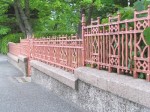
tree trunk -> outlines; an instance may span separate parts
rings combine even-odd
[[[85,14],[85,8],[81,8],[80,15],[80,21],[78,25],[78,33],[77,33],[79,38],[82,38],[82,22],[81,24],[82,18],[82,14]]]
[[[28,19],[29,21],[30,19],[30,5],[29,0],[24,0],[25,6],[25,13]]]
[[[17,21],[18,24],[20,29],[21,30],[24,35],[25,33],[25,28],[22,20],[21,20],[19,12],[17,6],[16,1],[14,4],[14,8]]]
[[[93,5],[95,1],[96,0],[93,0],[89,8],[88,14],[88,18],[86,23],[87,25],[91,24],[91,20],[93,11]]]
[[[14,7],[17,20],[19,24],[19,26],[21,30],[26,36],[26,37],[31,38],[32,38],[32,29],[28,19],[21,6],[21,1],[19,0],[15,0],[14,3]]]

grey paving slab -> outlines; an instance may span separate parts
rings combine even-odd
[[[20,83],[14,78],[16,77],[23,76],[23,74],[18,70],[10,64],[7,61],[7,57],[2,55],[0,55],[0,112],[85,112],[85,111],[80,109],[77,107],[72,103],[66,101],[60,98],[53,93],[44,88],[43,87],[32,82],[26,83]]]

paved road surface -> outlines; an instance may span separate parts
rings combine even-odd
[[[0,56],[0,112],[85,112],[82,110],[80,110],[73,104],[68,103],[61,99],[57,96],[46,89],[39,85],[37,85],[31,82],[25,83],[20,83],[14,78],[17,77],[21,77],[22,75],[23,74],[19,71],[17,69],[7,62],[7,58],[5,56],[1,55]]]

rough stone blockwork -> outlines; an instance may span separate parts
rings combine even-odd
[[[150,109],[147,108],[143,106],[128,100],[111,93],[111,92],[106,91],[98,88],[82,81],[80,80],[78,80],[78,85],[77,90],[73,89],[51,77],[32,67],[32,81],[36,83],[40,84],[44,86],[52,91],[62,98],[73,102],[79,106],[91,112],[150,112]]]

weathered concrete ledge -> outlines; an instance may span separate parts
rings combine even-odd
[[[7,52],[7,56],[12,59],[18,63],[19,59],[18,57],[12,54],[8,53]]]
[[[102,90],[108,91],[123,98],[127,99],[134,102],[138,103],[142,105],[150,108],[150,83],[145,81],[146,80],[136,79],[132,78],[134,77],[124,76],[126,75],[121,75],[114,73],[110,73],[106,71],[103,71],[87,67],[80,67],[75,70],[75,74],[76,78],[80,79],[82,81],[90,84],[94,86],[99,88],[100,89],[104,89]]]
[[[21,71],[21,68],[19,66],[19,58],[16,56],[12,54],[9,53],[7,54],[8,58],[8,62],[15,66],[15,67]]]
[[[33,59],[30,63],[32,67],[33,67],[46,74],[47,75],[48,75],[53,78],[70,87],[74,89],[76,89],[77,82],[77,78],[74,77],[74,74],[72,74],[61,69],[54,67],[38,61],[34,60]]]
[[[24,76],[27,76],[28,72],[27,67],[28,69],[28,60],[27,62],[28,58],[27,57],[22,55],[16,56],[10,53],[7,54],[8,58],[8,62],[9,62],[17,68],[22,72],[23,72]]]
[[[27,57],[22,55],[19,55],[18,57],[20,61],[25,62],[27,62]]]

